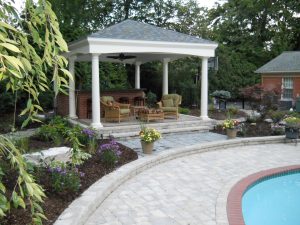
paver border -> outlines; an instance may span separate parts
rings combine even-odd
[[[174,148],[156,155],[152,155],[138,159],[119,168],[113,172],[103,177],[92,185],[78,198],[71,203],[67,209],[65,209],[55,222],[54,225],[83,225],[87,220],[109,195],[125,182],[140,173],[154,166],[176,158],[210,151],[223,150],[232,147],[245,146],[252,145],[265,144],[282,143],[287,141],[283,136],[270,136],[264,137],[246,138],[227,140],[204,143],[194,145],[185,147]],[[217,207],[226,206],[226,200],[218,201]],[[222,222],[223,218],[227,220],[226,215],[216,219]],[[222,198],[218,199],[222,200]]]
[[[294,171],[299,171],[300,169],[300,165],[295,165],[291,166],[287,166],[270,169],[261,171],[250,175],[242,179],[233,186],[230,191],[227,200],[227,213],[228,221],[230,225],[245,225],[245,224],[242,212],[242,198],[244,194],[251,186],[260,181],[274,177]]]

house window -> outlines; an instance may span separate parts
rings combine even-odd
[[[293,97],[293,79],[290,77],[286,77],[284,78],[283,79],[283,93],[282,98],[285,99],[292,99]]]

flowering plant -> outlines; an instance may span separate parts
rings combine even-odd
[[[107,167],[111,167],[115,165],[120,157],[122,153],[119,145],[114,139],[111,139],[109,143],[104,144],[100,145],[98,152],[102,161]]]
[[[292,127],[294,127],[299,128],[300,126],[300,118],[294,117],[290,117],[292,116],[285,118],[284,121],[285,122],[287,126]]]
[[[223,122],[222,127],[224,129],[232,129],[236,128],[239,124],[239,122],[237,120],[227,119]]]
[[[55,192],[59,192],[68,191],[74,192],[78,191],[81,185],[80,184],[80,177],[82,177],[86,174],[79,172],[78,168],[71,165],[65,164],[67,163],[57,161],[53,161],[48,168],[48,172],[50,172],[51,180],[51,184]]]
[[[151,143],[156,141],[161,138],[161,133],[156,130],[157,129],[151,128],[143,127],[139,134],[141,141],[143,141],[147,143]]]
[[[80,132],[82,133],[84,137],[84,141],[83,141],[87,146],[88,152],[93,153],[94,153],[97,147],[97,142],[96,138],[97,134],[95,130],[90,128],[85,128]]]

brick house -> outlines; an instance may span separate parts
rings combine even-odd
[[[290,102],[291,106],[295,103],[296,97],[300,96],[300,51],[288,51],[284,52],[261,67],[254,72],[261,74],[261,82],[264,87],[271,89],[277,88],[281,89],[281,102]]]

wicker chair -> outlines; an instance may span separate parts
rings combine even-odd
[[[181,103],[182,98],[180,95],[176,94],[167,94],[169,95],[164,95],[161,100],[161,101],[157,103],[159,107],[159,108],[163,110],[165,118],[166,117],[174,117],[177,119],[179,118],[179,114],[178,110],[179,106]]]
[[[101,102],[101,107],[105,108],[104,109],[104,115],[105,121],[116,121],[120,123],[121,120],[128,119],[130,118],[130,104],[122,104],[118,102],[116,102],[112,96],[102,96],[100,100]]]

